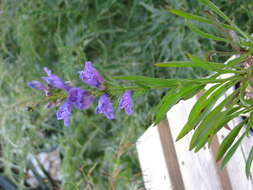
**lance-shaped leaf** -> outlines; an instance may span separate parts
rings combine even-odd
[[[213,107],[218,99],[232,86],[237,82],[235,81],[231,81],[224,84],[217,84],[214,86],[208,89],[197,101],[194,105],[189,115],[188,120],[184,127],[183,128],[180,132],[176,140],[178,140],[184,137],[186,134],[197,126],[201,120],[202,120],[206,117]]]
[[[240,63],[246,60],[246,58],[252,53],[251,52],[243,54],[236,58],[229,61],[229,63],[228,61],[226,65],[230,67],[232,67],[239,64]]]
[[[190,150],[191,150],[199,144],[200,145],[201,145],[208,140],[208,132],[210,129],[210,128],[218,126],[222,121],[225,117],[227,113],[227,111],[222,111],[222,110],[225,106],[229,104],[231,106],[232,106],[231,101],[234,97],[236,91],[235,91],[227,97],[218,105],[206,116],[198,127],[195,131],[190,142]]]
[[[203,65],[207,70],[211,70],[219,73],[237,73],[241,74],[241,72],[236,70],[226,69],[226,67],[228,67],[226,64],[213,62],[208,62],[204,60],[198,58],[190,54],[188,54],[189,58],[194,62],[199,65]]]
[[[196,84],[192,84],[192,85],[183,86],[179,89],[174,89],[170,91],[168,91],[166,95],[163,98],[160,103],[155,110],[155,116],[154,121],[155,123],[159,123],[162,119],[168,110],[180,100],[184,97],[188,96],[188,98],[190,94],[193,95],[197,93],[197,91],[201,90],[203,87],[203,85]],[[192,93],[193,92],[195,93]]]
[[[225,39],[226,38],[218,37],[216,36],[205,32],[200,29],[192,24],[188,23],[188,27],[189,27],[191,31],[204,38],[205,38],[217,41],[229,42],[229,40]]]
[[[178,15],[176,16],[180,16],[182,17],[190,20],[194,20],[205,23],[212,24],[212,22],[207,18],[200,16],[192,14],[186,12],[181,10],[172,9],[169,11],[173,14]]]
[[[251,165],[253,160],[253,147],[252,147],[248,157],[246,161],[246,165],[245,169],[247,178],[249,178],[250,174]]]
[[[215,4],[208,0],[198,0],[198,1],[207,6],[214,12],[222,18],[228,23],[239,33],[244,37],[249,40],[252,41],[252,37],[248,34],[244,32],[233,23],[231,19],[224,14]]]
[[[181,10],[171,9],[173,10],[170,10],[171,13],[189,20],[193,20],[197,21],[202,22],[202,23],[213,24],[212,20],[209,20],[208,18],[197,15],[191,14]],[[231,26],[226,24],[222,24],[223,27],[227,29],[234,30],[235,30],[235,28]]]
[[[223,159],[221,164],[221,168],[224,168],[225,166],[231,158],[236,151],[244,137],[245,137],[245,132],[237,141],[229,150],[224,157],[224,159]]]
[[[227,118],[226,120],[227,111],[223,111],[219,112],[219,110],[213,117],[209,122],[211,122],[211,124],[203,130],[201,132],[197,138],[196,143],[194,145],[195,150],[193,151],[198,152],[209,140],[209,144],[211,144],[212,140],[212,138],[214,134],[210,132],[210,129],[213,128],[220,128],[221,125],[223,127],[225,123],[226,125]]]
[[[219,147],[218,151],[216,155],[216,160],[219,161],[223,156],[229,148],[233,143],[236,137],[240,131],[244,124],[246,120],[244,120],[235,127],[233,129],[226,137],[222,142],[220,146]]]
[[[237,101],[239,99],[237,99],[228,105],[230,106],[224,111],[223,110],[219,116],[218,114],[215,118],[214,117],[215,121],[206,132],[202,133],[195,148],[195,152],[199,151],[206,143],[209,140],[213,141],[211,140],[213,139],[208,139],[213,136],[226,124],[233,119],[239,116],[241,111],[237,112],[240,108],[239,106],[237,107],[232,107]],[[231,113],[233,114],[228,114]],[[237,113],[234,113],[235,112]]]
[[[207,6],[213,11],[221,17],[226,21],[227,21],[229,24],[231,20],[214,4],[210,1],[208,0],[197,0]]]
[[[195,67],[202,68],[206,70],[213,71],[219,73],[239,73],[239,71],[234,70],[226,69],[227,65],[225,65],[222,63],[211,62],[205,61],[200,61],[200,58],[197,63],[196,59],[195,61],[175,61],[160,63],[155,64],[155,66],[162,67],[175,67],[179,68],[184,67]],[[218,69],[222,67],[225,69]]]
[[[178,135],[176,139],[176,141],[180,140],[182,138],[189,132],[193,129],[194,129],[197,123],[196,119],[201,117],[198,116],[202,113],[203,113],[203,110],[206,105],[204,104],[207,100],[207,97],[221,85],[219,84],[216,85],[208,89],[197,101],[194,105],[189,115],[187,123],[184,126]],[[214,103],[213,104],[214,106]]]
[[[119,77],[113,77],[116,79],[128,80],[133,81],[137,84],[139,84],[148,87],[165,87],[163,88],[170,87],[175,87],[179,86],[182,82],[182,80],[180,79],[166,79],[156,78],[140,76],[121,76]]]

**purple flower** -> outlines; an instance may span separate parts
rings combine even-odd
[[[88,92],[79,88],[71,88],[68,92],[69,94],[68,101],[73,104],[74,104],[76,108],[81,110],[84,109],[88,109],[92,103],[94,99],[94,97]]]
[[[133,112],[132,108],[133,106],[132,95],[132,91],[128,91],[124,93],[121,98],[119,102],[119,107],[120,109],[124,109],[127,115],[131,115]]]
[[[103,90],[104,88],[103,86],[104,80],[103,78],[96,69],[92,66],[92,62],[89,61],[85,63],[85,65],[84,70],[79,72],[81,80],[84,82],[89,85],[97,88]]]
[[[72,108],[72,104],[68,101],[65,101],[59,108],[57,112],[56,113],[57,120],[64,120],[64,124],[65,126],[69,126],[70,124],[70,120]]]
[[[28,82],[27,84],[28,86],[37,90],[46,91],[47,89],[43,84],[38,81],[33,80],[33,81]]]
[[[61,78],[54,74],[52,74],[52,71],[45,67],[44,70],[47,74],[49,76],[45,77],[42,77],[43,80],[47,82],[49,86],[51,86],[55,88],[58,88],[68,91],[70,88]]]
[[[95,111],[97,115],[98,114],[102,113],[109,119],[114,119],[114,112],[112,104],[107,94],[102,94],[104,95],[100,96],[98,103],[98,106],[97,106]]]

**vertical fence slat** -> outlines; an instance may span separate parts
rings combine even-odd
[[[220,163],[217,164],[214,159],[219,144],[229,132],[228,130],[223,128],[217,135],[217,137],[210,149],[206,147],[197,153],[192,152],[187,149],[189,145],[192,133],[183,138],[179,142],[175,142],[176,137],[186,122],[192,107],[196,101],[195,97],[185,101],[181,101],[176,105],[167,113],[167,117],[169,124],[165,122],[160,123],[157,127],[151,127],[141,136],[137,142],[137,149],[145,183],[146,189],[151,190],[176,189],[199,190],[217,189],[230,190],[249,190],[253,189],[253,185],[252,179],[247,180],[245,173],[245,158],[248,154],[252,145],[252,138],[245,138],[241,145],[227,165],[226,170],[220,170],[219,165]],[[233,128],[238,123],[238,119],[229,122],[230,128]]]
[[[173,189],[170,177],[167,168],[166,162],[162,148],[158,129],[155,125],[154,127],[150,126],[147,130],[138,140],[136,144],[139,159],[142,171],[145,187],[148,190],[168,190]]]
[[[191,135],[187,135],[186,137],[175,143],[175,147],[177,155],[179,162],[181,172],[185,186],[186,190],[195,190],[197,189],[202,190],[207,190],[222,189],[221,185],[219,181],[219,178],[216,171],[215,164],[211,151],[207,148],[201,150],[197,153],[192,152],[188,150],[188,146],[190,142]],[[188,118],[189,111],[190,111],[196,99],[195,97],[185,101],[181,101],[175,106],[167,113],[167,117],[170,127],[173,139],[175,140],[180,131],[186,122]]]

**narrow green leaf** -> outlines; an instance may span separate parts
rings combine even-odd
[[[190,91],[183,94],[181,99],[184,100],[186,100],[193,97],[194,96],[200,91],[203,89],[204,89],[205,85],[199,85],[199,86],[195,88]]]
[[[208,0],[197,0],[207,6],[212,10],[226,21],[227,21],[229,24],[231,20],[214,4],[210,1]]]
[[[201,120],[204,119],[211,110],[215,104],[218,99],[232,86],[237,82],[235,81],[230,81],[226,83],[221,85],[222,84],[218,84],[208,89],[197,101],[194,105],[189,115],[188,120],[184,127],[183,128],[180,132],[176,140],[178,140],[182,138],[189,132],[196,127]]]
[[[245,120],[244,120],[235,127],[233,129],[226,137],[222,142],[220,146],[219,147],[218,151],[216,155],[216,160],[219,161],[223,156],[228,149],[233,143],[236,137],[240,131],[243,126],[245,122]]]
[[[180,140],[182,138],[192,130],[195,126],[193,122],[197,116],[197,115],[201,114],[203,108],[203,103],[206,102],[207,97],[215,90],[221,85],[219,84],[216,85],[208,89],[198,100],[194,105],[189,115],[187,123],[184,126],[178,135],[176,139],[176,141]]]
[[[253,147],[252,147],[248,157],[246,161],[246,165],[245,169],[247,178],[249,178],[250,174],[251,165],[253,160]]]
[[[212,129],[210,132],[211,135],[215,135],[220,129],[224,127],[225,123],[226,125],[227,123],[240,115],[241,115],[241,112],[243,111],[237,111],[241,109],[240,108],[238,105],[237,107],[233,107],[228,109],[226,114],[226,118],[221,122],[220,126],[217,127]]]
[[[201,30],[192,24],[188,24],[188,26],[191,30],[193,32],[204,38],[206,38],[217,41],[229,42],[229,40],[225,39],[226,38],[218,37],[216,36],[205,32]]]
[[[155,64],[155,66],[162,67],[200,67],[202,66],[198,66],[200,65],[195,63],[196,62],[190,61],[173,61],[169,62],[159,63]]]
[[[141,84],[148,87],[174,87],[178,86],[181,82],[181,80],[179,79],[167,79],[155,78],[140,76],[122,76],[118,77],[114,77],[115,79],[128,80],[133,81],[137,84]]]
[[[227,66],[231,67],[232,66],[237,65],[245,60],[251,53],[247,53],[242,55],[241,55],[238,57],[228,62],[227,61]]]
[[[223,64],[224,63],[208,62],[206,61],[198,58],[190,54],[188,54],[189,58],[194,62],[199,65],[202,65],[202,67],[208,70],[210,70],[220,73],[239,73],[239,74],[242,72],[234,70],[226,69],[227,65]]]
[[[227,114],[227,110],[222,112],[222,109],[227,105],[232,106],[231,101],[234,97],[234,96],[237,91],[234,91],[233,93],[228,96],[218,105],[205,117],[199,126],[195,131],[192,137],[190,144],[190,150],[197,146],[199,144],[198,148],[199,147],[205,145],[202,143],[207,142],[210,129],[219,126],[219,125],[226,115]]]
[[[180,96],[179,92],[178,94],[178,89],[174,89],[169,91],[168,91],[164,97],[162,99],[158,105],[155,109],[155,114],[153,119],[156,124],[163,118],[167,110],[169,110],[172,106],[173,105],[177,103],[178,100],[179,102]]]
[[[159,63],[155,64],[155,66],[162,67],[175,67],[179,68],[184,67],[195,67],[202,68],[207,70],[212,71],[219,73],[240,73],[239,71],[226,69],[217,69],[220,68],[226,68],[227,66],[222,63],[210,62],[204,62],[197,61],[199,62],[189,61],[170,61],[172,62]]]
[[[194,20],[205,23],[212,24],[212,22],[208,19],[204,17],[196,15],[191,14],[183,11],[181,10],[171,9],[173,10],[170,10],[171,13],[176,15],[179,16],[180,16],[187,19]]]
[[[240,112],[234,113],[236,114],[230,114],[230,115],[227,113],[233,113],[233,111],[237,111],[239,108],[240,107],[235,108],[231,107],[239,100],[237,99],[235,99],[231,104],[230,102],[227,109],[226,107],[226,110],[221,112],[221,113],[215,116],[214,117],[214,123],[210,125],[210,128],[203,132],[199,137],[198,143],[196,145],[195,152],[199,151],[206,143],[208,141],[209,137],[211,137],[217,133],[223,126],[236,117],[238,117]],[[211,121],[212,123],[212,120]]]
[[[222,125],[220,124],[225,123],[222,121],[226,120],[226,116],[227,112],[218,110],[220,111],[214,110],[217,112],[211,115],[212,111],[206,118],[209,120],[204,123],[205,120],[203,121],[203,125],[201,122],[200,129],[201,129],[198,136],[197,137],[195,143],[189,148],[195,148],[194,152],[198,152],[208,141],[209,138],[213,136],[213,134],[208,131],[212,128],[216,128],[220,126]],[[205,126],[207,127],[203,128],[203,127],[205,123]],[[210,114],[210,118],[209,116]]]
[[[237,141],[229,150],[226,154],[221,164],[221,168],[224,168],[225,166],[231,158],[239,146],[241,142],[245,136],[245,132]]]
[[[207,18],[197,15],[191,14],[181,10],[171,9],[173,10],[170,10],[171,13],[189,20],[193,20],[198,21],[203,23],[212,24],[213,24],[212,21]],[[222,24],[223,27],[230,30],[236,30],[235,28],[231,26],[226,24]]]
[[[252,37],[248,34],[244,32],[233,23],[231,19],[224,14],[215,4],[208,0],[197,0],[207,6],[214,12],[222,18],[228,23],[239,33],[245,38],[251,41],[253,41]]]
[[[214,69],[222,69],[226,67],[227,66],[222,63],[209,62],[201,59],[197,57],[190,54],[187,54],[190,59],[197,64],[202,65],[203,65],[207,68],[216,70]]]
[[[184,86],[180,89],[169,91],[167,93],[163,98],[160,103],[155,110],[155,123],[159,123],[162,119],[166,113],[169,109],[185,96],[189,95],[192,91],[200,90],[202,86],[203,89],[203,85],[197,85],[191,84],[193,85]]]

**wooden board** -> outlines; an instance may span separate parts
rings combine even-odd
[[[152,190],[173,189],[166,163],[162,148],[162,147],[158,130],[159,129],[155,126],[151,126],[138,140],[136,144],[138,155],[140,161],[140,165],[142,169],[142,173],[145,186],[147,190]]]
[[[194,98],[185,101],[181,101],[167,113],[167,121],[163,121],[157,126],[151,126],[137,141],[136,145],[146,189],[151,190],[185,190],[183,189],[190,190],[192,189],[197,190],[211,190],[215,189],[220,190],[253,190],[252,179],[246,179],[244,168],[245,164],[245,154],[248,154],[249,150],[252,145],[252,139],[246,138],[225,169],[221,170],[219,164],[215,162],[215,154],[221,141],[229,132],[227,129],[222,129],[214,139],[214,142],[210,149],[206,147],[197,153],[192,152],[188,150],[191,134],[188,135],[177,143],[175,139],[181,129],[186,122],[191,109],[196,99]],[[231,129],[238,121],[234,120],[230,124]]]
[[[253,144],[253,136],[250,138],[245,138],[225,169],[221,170],[220,163],[215,163],[215,156],[219,145],[224,138],[229,132],[228,130],[224,128],[215,136],[214,135],[213,143],[210,149],[206,147],[197,153],[191,152],[188,149],[192,132],[178,142],[175,142],[175,139],[186,122],[191,109],[196,101],[196,97],[195,97],[185,101],[181,101],[172,108],[167,114],[167,120],[162,122],[157,126],[150,127],[139,139],[137,143],[137,149],[140,162],[144,177],[145,185],[146,189],[155,190],[157,189],[162,190],[168,189],[177,190],[229,190],[253,190],[253,178],[247,179],[245,173],[245,161]],[[228,95],[234,91],[234,87],[231,87],[224,96],[219,99],[217,103],[218,104]],[[240,120],[238,117],[229,123],[229,127],[232,129]],[[220,76],[220,78],[225,78],[230,77],[234,74],[225,74]],[[236,58],[235,54],[228,61]],[[210,88],[212,85],[206,85],[206,89]]]
[[[189,134],[181,140],[175,143],[174,144],[176,151],[177,157],[179,161],[180,168],[183,179],[185,185],[185,189],[190,190],[202,189],[205,190],[222,189],[221,184],[219,180],[219,177],[216,171],[215,162],[213,158],[212,153],[208,148],[205,148],[196,153],[189,151],[189,146],[191,134]],[[171,131],[172,136],[174,143],[179,132],[187,121],[189,112],[190,112],[191,108],[196,100],[196,98],[193,98],[186,101],[181,101],[168,112],[167,116]]]

